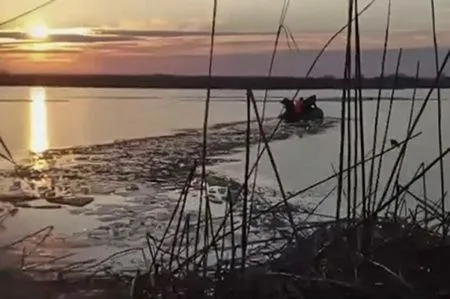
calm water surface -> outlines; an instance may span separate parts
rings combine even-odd
[[[172,130],[188,128],[200,128],[203,122],[205,90],[150,90],[126,89],[32,88],[13,87],[0,89],[0,133],[14,153],[20,155],[29,150],[40,151],[45,149],[112,142],[113,140],[169,134]],[[337,163],[339,144],[339,127],[329,130],[324,134],[274,143],[274,149],[280,168],[287,170],[286,183],[296,185],[310,182],[330,173],[330,163]],[[415,131],[421,131],[422,135],[414,140],[409,151],[407,168],[413,168],[419,163],[428,161],[437,156],[437,108],[436,101],[430,101]],[[214,91],[209,117],[210,124],[244,120],[246,116],[245,91]],[[403,100],[394,101],[388,137],[400,140],[405,137],[411,102]],[[365,134],[368,151],[373,135],[373,121],[375,113],[375,103],[367,100],[364,105]],[[276,101],[278,97],[292,96],[293,91],[274,91],[268,94],[275,103],[268,103],[266,116],[276,116],[280,111],[280,106]],[[444,148],[450,144],[450,107],[449,102],[444,100],[443,108]],[[340,117],[340,104],[329,100],[319,103],[327,116]],[[341,91],[327,90],[319,91],[303,91],[300,95],[307,96],[315,92],[319,98],[339,97]],[[388,108],[388,101],[382,101],[380,135],[384,134]],[[411,97],[412,90],[396,91],[396,97],[403,98]],[[373,97],[377,96],[377,90],[364,91],[364,96]],[[424,98],[429,90],[418,90],[417,98]],[[450,90],[442,90],[443,99],[450,98]],[[257,90],[256,95],[258,99],[262,99],[264,93]],[[416,101],[416,114],[423,102]],[[300,174],[305,172],[309,173],[306,178],[299,179]],[[383,91],[383,97],[390,97],[390,91]]]

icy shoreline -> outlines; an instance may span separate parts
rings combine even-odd
[[[5,228],[0,234],[0,246],[47,225],[53,225],[59,237],[54,240],[64,238],[64,242],[48,240],[47,245],[52,252],[59,248],[71,251],[75,248],[79,259],[96,257],[101,258],[107,253],[124,247],[145,246],[145,233],[151,232],[154,237],[160,238],[174,208],[181,189],[195,160],[200,158],[202,141],[201,130],[188,129],[176,132],[170,135],[121,141],[107,144],[62,149],[48,150],[40,157],[33,157],[23,162],[20,172],[8,170],[0,171],[4,187],[0,189],[0,215],[4,215],[1,223]],[[239,180],[220,174],[220,164],[237,161],[230,157],[236,153],[242,152],[245,140],[245,122],[235,122],[211,126],[208,131],[207,181],[209,189],[212,214],[217,223],[221,223],[227,204],[224,194],[228,188],[235,191],[241,186]],[[58,196],[89,196],[94,198],[93,202],[83,207],[74,207],[62,205],[46,210],[32,208],[38,204],[42,206],[53,206],[43,200],[50,192],[54,192]],[[270,188],[258,186],[255,201],[256,209],[262,209],[280,200],[279,194]],[[337,120],[327,120],[323,128],[316,132],[305,132],[292,126],[282,126],[272,140],[284,140],[299,134],[316,134],[335,125]],[[272,215],[254,223],[254,229],[262,231],[256,239],[264,238],[274,227],[279,228],[287,224]],[[198,195],[200,175],[198,170],[193,179],[192,188],[187,200],[185,213],[194,217],[198,208]],[[257,144],[259,140],[257,123],[252,123],[251,144]],[[277,122],[276,118],[266,121],[264,128],[267,135],[271,133]],[[11,195],[11,185],[16,185],[17,200],[5,200],[5,195]],[[6,215],[12,210],[16,211],[14,217]],[[29,197],[20,200],[20,193]],[[239,225],[239,215],[236,215],[236,225]]]

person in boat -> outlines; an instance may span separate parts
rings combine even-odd
[[[304,101],[303,97],[300,97],[295,103],[295,112],[297,115],[301,115],[303,113],[304,109]]]
[[[287,121],[294,121],[295,117],[295,106],[294,101],[288,98],[283,98],[283,100],[279,102],[284,106],[285,110],[285,112],[279,116]]]
[[[315,94],[304,99],[305,98],[301,97],[297,100],[287,98],[283,98],[281,102],[285,109],[285,111],[282,115],[278,116],[283,119],[287,122],[295,122],[302,121],[300,122],[316,119],[314,120],[323,121],[323,111],[316,106],[316,102],[317,98]]]
[[[302,97],[296,100],[292,99],[284,98],[281,102],[285,108],[285,112],[284,117],[288,119],[289,120],[293,121],[299,117],[304,112],[305,108],[304,100]]]
[[[284,107],[285,108],[287,113],[291,114],[291,113],[295,112],[295,106],[294,101],[287,98],[283,98],[283,101],[282,99],[281,103]]]

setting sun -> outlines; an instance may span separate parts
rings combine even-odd
[[[48,27],[42,24],[38,25],[36,25],[31,27],[27,32],[27,33],[31,38],[38,39],[44,39],[48,38],[49,34],[49,30]]]

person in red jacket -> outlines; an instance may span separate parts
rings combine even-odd
[[[295,113],[299,115],[301,115],[303,111],[304,105],[303,99],[302,97],[298,99],[295,104]]]

